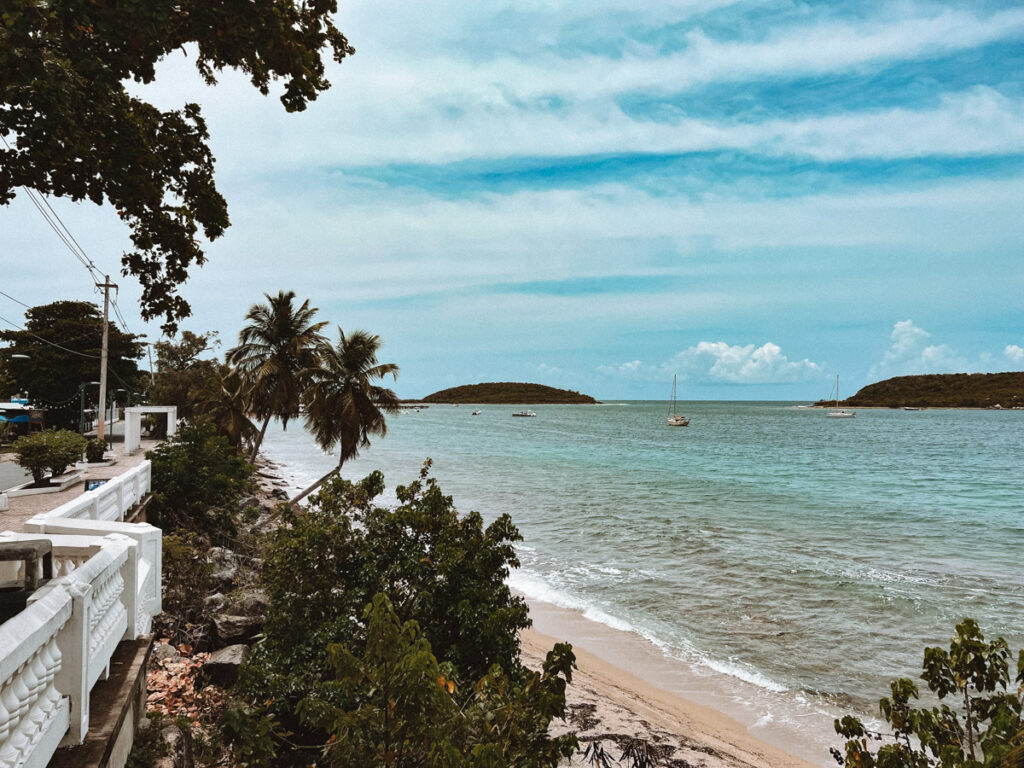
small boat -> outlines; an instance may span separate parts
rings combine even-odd
[[[512,414],[515,417],[536,417],[537,413],[527,410],[523,411],[519,411]]]
[[[856,412],[839,408],[839,377],[837,373],[836,379],[835,396],[835,406],[836,410],[828,411],[827,416],[831,418],[853,418],[856,416]]]
[[[905,411],[919,411],[923,409],[919,407],[918,407],[905,406],[903,409]]]
[[[476,416],[481,415],[482,411],[478,409],[476,410],[474,410],[471,415],[474,416]]]
[[[667,422],[668,426],[689,426],[689,418],[676,413],[676,400],[677,378],[674,374],[672,393]]]

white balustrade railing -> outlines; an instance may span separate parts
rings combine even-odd
[[[126,512],[143,498],[151,489],[151,464],[148,460],[122,474],[109,480],[92,491],[88,491],[48,512],[40,514],[36,517],[119,521],[123,520]]]
[[[25,523],[27,533],[0,533],[0,542],[47,538],[52,542],[54,578],[30,596],[27,608],[0,626],[0,768],[44,768],[58,745],[68,746],[82,743],[89,726],[89,695],[98,680],[109,676],[111,656],[121,640],[133,640],[149,632],[152,617],[160,611],[161,536],[158,528],[144,524],[49,518],[43,514]],[[20,563],[0,562],[0,581],[18,574]]]

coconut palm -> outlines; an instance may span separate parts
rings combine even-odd
[[[310,307],[307,299],[297,309],[293,303],[295,293],[281,291],[274,297],[264,293],[268,303],[255,303],[246,315],[247,325],[239,332],[239,344],[227,353],[227,362],[236,367],[250,395],[249,414],[264,422],[253,444],[250,459],[255,460],[271,417],[279,417],[286,428],[289,419],[298,416],[301,397],[311,370],[317,367],[321,350],[330,345],[320,332],[327,322],[311,322],[318,309]]]
[[[215,366],[211,374],[202,378],[199,383],[190,390],[189,397],[194,413],[201,419],[205,419],[215,424],[226,436],[230,444],[237,447],[243,440],[252,441],[258,433],[258,429],[248,417],[249,395],[241,380],[237,369],[232,368],[226,364],[220,364]]]
[[[356,330],[347,336],[340,327],[337,346],[324,349],[318,368],[311,373],[311,381],[304,398],[305,423],[318,445],[325,451],[339,450],[339,460],[337,466],[292,500],[293,505],[321,485],[348,460],[356,456],[361,448],[369,447],[371,435],[383,437],[386,433],[385,413],[392,414],[399,410],[399,397],[391,390],[373,384],[389,374],[396,379],[400,368],[396,364],[378,362],[377,354],[382,342],[379,336]]]

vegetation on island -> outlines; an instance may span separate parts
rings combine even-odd
[[[178,321],[190,314],[189,303],[178,293],[192,266],[205,263],[201,239],[215,240],[229,227],[227,205],[214,183],[214,159],[199,104],[189,103],[167,112],[140,98],[132,83],[154,82],[159,61],[185,51],[209,86],[225,68],[240,70],[264,96],[276,80],[284,81],[279,98],[288,112],[300,111],[331,85],[325,76],[325,57],[340,62],[355,51],[335,24],[337,0],[321,0],[311,3],[282,0],[224,6],[199,0],[134,4],[129,14],[120,4],[104,2],[5,0],[0,35],[0,136],[7,137],[0,145],[0,204],[8,204],[20,187],[47,195],[110,204],[130,230],[134,249],[122,255],[123,272],[136,276],[142,286],[141,311],[145,320],[163,316],[165,333],[175,332]]]
[[[461,386],[438,391],[425,397],[421,400],[426,403],[507,404],[594,404],[598,402],[592,397],[575,391],[559,389],[534,383],[495,382]]]
[[[846,768],[1013,768],[1024,767],[1024,648],[1020,651],[1011,672],[1012,655],[1003,637],[987,643],[976,622],[968,618],[957,625],[948,650],[938,647],[925,648],[922,677],[933,696],[940,702],[937,706],[923,707],[913,706],[920,697],[917,685],[906,677],[891,682],[891,696],[880,700],[880,713],[892,731],[886,734],[867,728],[857,717],[847,716],[835,721],[836,732],[847,740],[842,750],[831,749],[835,761]],[[871,744],[884,742],[873,752]]]
[[[932,374],[895,377],[866,386],[839,404],[846,407],[989,408],[1009,409],[1024,408],[1024,372],[1008,372],[1004,373],[956,374]],[[815,404],[821,406],[831,406],[834,401],[822,400]]]

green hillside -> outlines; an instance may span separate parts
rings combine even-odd
[[[460,386],[439,391],[426,396],[423,401],[429,403],[517,404],[593,404],[597,402],[594,398],[575,391],[564,390],[533,383],[494,382]]]
[[[866,386],[840,404],[849,407],[935,407],[968,408],[1024,408],[1024,372],[969,374],[934,374],[896,377]],[[819,401],[818,405],[830,405],[830,401]]]

